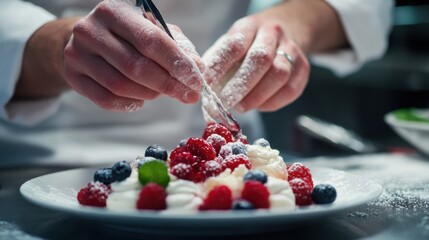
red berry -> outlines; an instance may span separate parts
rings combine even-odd
[[[268,209],[270,206],[269,196],[270,194],[268,190],[262,183],[258,181],[251,180],[245,182],[244,189],[243,189],[241,198],[248,201],[253,204],[256,208],[264,209]]]
[[[174,166],[170,169],[170,173],[177,177],[177,178],[191,181],[193,179],[194,171],[191,165],[189,164],[182,163],[178,163],[178,164]]]
[[[89,182],[86,187],[82,188],[78,193],[77,198],[79,203],[82,205],[98,207],[106,207],[106,200],[111,191],[110,185],[106,185],[100,182]]]
[[[304,206],[311,205],[312,203],[311,192],[312,194],[312,189],[308,183],[302,179],[298,178],[294,178],[296,179],[292,179],[289,183],[295,196],[295,199],[296,205],[300,206]]]
[[[170,167],[174,167],[176,165],[180,163],[188,164],[192,165],[194,161],[194,157],[191,153],[187,152],[177,152],[171,157],[169,163]]]
[[[232,197],[232,192],[227,186],[223,185],[219,186],[217,186],[212,189],[208,194],[202,206],[200,206],[200,210],[227,210],[231,209],[232,204],[233,200]]]
[[[217,134],[211,134],[206,140],[215,150],[218,155],[220,151],[220,149],[228,142],[223,137]]]
[[[312,176],[309,169],[301,163],[297,162],[289,166],[287,166],[288,177],[288,181],[290,181],[293,179],[298,178],[302,179],[308,183],[310,186],[312,190],[313,186]]]
[[[187,146],[180,146],[182,147],[178,147],[172,150],[170,154],[170,163],[172,160],[176,160],[179,156],[184,154],[185,153],[189,153],[189,150],[185,147]]]
[[[228,169],[227,168],[231,169],[231,171],[235,171],[233,170],[239,166],[239,165],[244,164],[247,169],[251,169],[251,163],[249,159],[246,155],[242,154],[237,154],[239,155],[231,155],[227,157],[222,161],[222,165],[224,169]]]
[[[146,210],[161,210],[166,209],[167,205],[166,200],[167,195],[163,187],[154,183],[149,183],[142,189],[139,195],[139,198],[137,202],[137,209]]]
[[[220,155],[218,156],[224,159],[233,154],[232,151],[232,146],[234,146],[230,143],[229,143],[225,145],[221,147],[221,148],[218,155]]]
[[[207,139],[209,136],[213,134],[217,134],[223,137],[226,141],[227,142],[234,142],[233,137],[231,133],[225,126],[218,124],[209,124],[205,129],[202,137],[204,138],[202,139]]]
[[[195,156],[201,157],[201,159],[208,160],[212,160],[216,158],[216,152],[214,148],[208,143],[203,139],[199,138],[190,138],[188,141],[186,146],[189,150],[189,152]]]
[[[222,165],[218,162],[214,160],[209,161],[205,162],[202,168],[202,172],[204,173],[207,178],[210,177],[216,176],[220,174],[223,170],[223,169]]]
[[[196,172],[194,173],[192,181],[196,183],[200,183],[205,181],[207,178],[205,174],[201,171]]]

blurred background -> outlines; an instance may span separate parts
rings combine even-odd
[[[303,115],[313,116],[328,122],[338,124],[375,143],[387,147],[407,147],[411,146],[395,134],[384,121],[384,115],[394,109],[406,107],[429,108],[429,1],[423,0],[410,1],[402,0],[397,0],[394,15],[394,24],[389,40],[390,46],[385,56],[379,60],[368,63],[359,71],[354,74],[344,78],[338,78],[327,70],[313,66],[309,83],[302,97],[291,105],[275,113],[264,113],[263,117],[267,133],[267,138],[270,139],[271,145],[279,150],[306,157],[321,155],[339,155],[351,152],[339,148],[310,136],[297,127],[296,120],[298,116]]]

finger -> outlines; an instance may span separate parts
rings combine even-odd
[[[257,30],[256,25],[250,24],[246,24],[247,22],[245,18],[236,22],[228,32],[216,41],[216,43],[210,48],[209,48],[203,56],[203,60],[206,65],[206,70],[204,75],[206,80],[210,84],[216,89],[220,90],[224,84],[224,80],[229,80],[229,76],[235,72],[255,38]]]
[[[184,50],[187,55],[191,57],[198,67],[202,74],[205,70],[205,66],[193,43],[186,37],[178,26],[170,24],[168,24],[170,30],[175,40],[181,49]]]
[[[78,72],[71,68],[66,68],[66,75],[69,83],[74,90],[83,96],[89,99],[101,108],[111,111],[122,112],[133,112],[138,110],[142,108],[144,104],[144,101],[140,100],[131,99],[115,95],[96,82],[92,79],[87,76],[79,74]]]
[[[279,39],[281,31],[277,25],[269,25],[260,28],[255,39],[255,40],[247,53],[245,58],[241,66],[232,79],[227,82],[220,94],[221,99],[227,108],[232,108],[246,96],[259,82],[271,67],[276,54]]]
[[[283,55],[277,54],[270,69],[263,78],[252,90],[235,108],[238,112],[244,112],[248,111],[252,109],[256,109],[266,102],[270,98],[285,85],[286,85],[291,75],[292,70],[292,66]]]
[[[297,99],[303,92],[308,82],[310,70],[310,66],[308,61],[306,57],[298,47],[292,49],[290,55],[295,56],[295,62],[293,68],[292,74],[289,81],[280,89],[278,91],[275,95],[270,98],[263,104],[257,110],[264,111],[275,111],[291,103]]]
[[[160,93],[137,83],[131,80],[118,71],[109,64],[102,58],[98,56],[94,55],[88,55],[83,59],[87,60],[84,62],[80,60],[84,58],[77,58],[69,59],[69,64],[74,65],[76,70],[85,75],[93,79],[102,86],[111,92],[115,95],[128,98],[139,100],[152,100],[159,96]]]
[[[132,9],[129,4],[119,1],[104,1],[98,5],[97,10],[93,13],[93,17],[97,19],[102,19],[103,24],[112,32],[131,44],[140,53],[158,64],[167,71],[170,75],[199,93],[202,85],[202,80],[201,75],[197,66],[194,62],[164,31],[145,18],[140,14]]]
[[[102,56],[109,64],[120,71],[124,76],[140,85],[141,85],[179,100],[185,103],[195,103],[199,98],[199,93],[173,78],[168,72],[153,61],[143,56],[126,42],[119,38],[115,38],[110,32],[103,33],[103,38],[97,38],[100,30],[88,31],[92,28],[86,24],[81,25],[77,24],[75,28],[73,40],[72,42],[75,50],[81,49],[81,52],[87,52]],[[74,64],[79,64],[85,57],[77,57],[78,61]],[[90,68],[101,69],[93,64]],[[85,61],[84,68],[89,68]]]

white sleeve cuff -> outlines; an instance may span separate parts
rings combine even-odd
[[[393,0],[388,0],[325,0],[337,11],[352,49],[346,49],[327,54],[318,54],[311,56],[312,62],[317,65],[329,68],[338,76],[344,76],[358,70],[364,63],[381,57],[387,49],[388,44],[387,39],[391,29]]]
[[[12,119],[20,119],[20,112],[29,110],[29,103],[22,109],[15,107],[22,104],[9,103],[14,93],[16,84],[21,70],[22,60],[26,43],[33,33],[44,24],[55,19],[55,16],[41,8],[27,2],[10,0],[2,0],[0,3],[0,87],[0,119],[11,121],[15,121]],[[42,104],[44,101],[34,103],[34,108],[31,112],[35,113]],[[25,115],[29,116],[29,112],[26,112]],[[11,105],[8,107],[5,105]]]

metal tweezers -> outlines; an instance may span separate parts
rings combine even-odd
[[[214,112],[205,104],[203,104],[202,109],[205,115],[208,115],[211,119],[209,120],[218,122],[228,128],[235,137],[238,138],[242,136],[242,130],[237,122],[223,105],[221,101],[211,89],[203,77],[203,89],[204,93],[202,95],[203,98],[210,98],[206,101],[212,103],[214,102],[218,110]],[[157,23],[159,23],[165,32],[174,40],[175,40],[161,14],[154,4],[151,0],[136,0],[136,6],[141,8],[143,7],[144,12],[144,16],[155,24],[159,26]],[[206,117],[206,121],[208,121]]]

